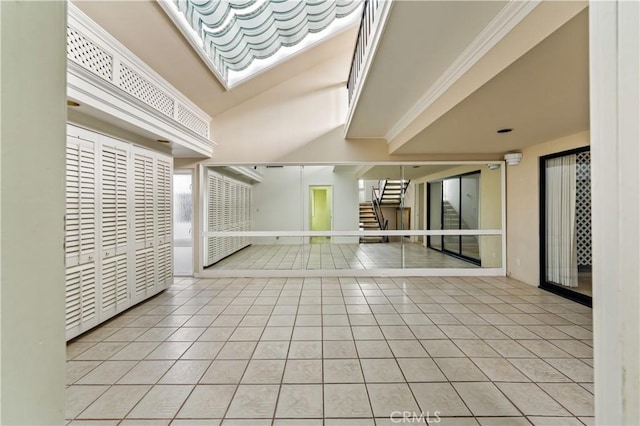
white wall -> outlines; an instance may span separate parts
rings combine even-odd
[[[638,119],[640,112],[640,4],[636,2],[595,2],[590,2],[590,121],[592,138],[593,288],[593,314],[595,381],[595,423],[603,425],[640,425],[640,280],[640,201],[640,170],[638,166],[640,158],[640,128]]]
[[[358,230],[358,181],[350,171],[338,169],[334,171],[334,166],[305,166],[302,173],[299,166],[288,166],[281,168],[267,168],[260,165],[259,170],[263,173],[263,181],[254,185],[252,205],[253,213],[253,230],[257,231],[310,230],[309,211],[309,186],[314,185],[332,186],[333,202],[333,230]],[[299,238],[279,238],[272,237],[255,239],[254,244],[296,244],[301,242]],[[331,240],[335,243],[357,242],[359,237],[335,237]]]
[[[21,2],[1,1],[0,6],[0,80],[1,84],[0,145],[1,154],[0,224],[1,240],[0,351],[0,398],[1,424],[64,424],[65,390],[64,280],[64,181],[66,126],[66,2]]]

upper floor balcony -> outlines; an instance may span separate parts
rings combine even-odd
[[[588,76],[584,71],[588,66],[588,35],[587,2],[487,1],[410,1],[366,0],[348,79],[349,106],[344,135],[349,139],[386,139],[390,154],[496,154],[583,130],[588,126]],[[496,131],[504,127],[517,128],[517,133],[496,139]]]

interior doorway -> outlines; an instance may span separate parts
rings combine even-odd
[[[311,231],[332,231],[332,221],[333,213],[332,209],[333,205],[332,198],[332,186],[310,186],[309,198],[310,200],[309,218]],[[310,237],[310,243],[329,243],[331,239],[328,237],[315,237]]]
[[[193,262],[193,209],[192,186],[192,170],[175,170],[173,178],[173,240],[174,262],[174,275],[179,276],[192,276],[194,271]]]

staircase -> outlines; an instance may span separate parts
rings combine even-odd
[[[359,229],[363,231],[378,231],[381,229],[377,219],[375,213],[372,202],[363,202],[359,204]],[[360,243],[379,243],[384,241],[384,238],[381,236],[373,236],[369,237],[361,236],[360,239]]]
[[[380,181],[380,204],[383,206],[395,206],[400,205],[401,200],[409,184],[410,180],[392,179],[388,179],[386,180]]]
[[[462,219],[457,211],[446,199],[443,203],[443,229],[457,229],[459,228],[465,230],[470,228],[466,222]],[[445,236],[445,243],[457,245],[458,243],[458,238],[461,238],[463,253],[468,256],[479,259],[479,251],[478,236],[466,235],[461,237],[455,236]]]

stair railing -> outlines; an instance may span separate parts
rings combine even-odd
[[[380,201],[382,197],[382,193],[379,186],[378,188],[372,186],[372,205],[375,217],[378,224],[380,230],[387,230],[388,226],[388,219],[385,219],[383,214],[381,202]],[[389,240],[388,236],[383,236],[382,238],[384,242],[388,242]],[[379,181],[383,183],[382,190],[384,192],[384,185],[387,181]]]
[[[379,201],[381,201],[383,199],[385,190],[386,188],[387,180],[379,180],[378,184],[380,189],[378,194],[379,196]]]

